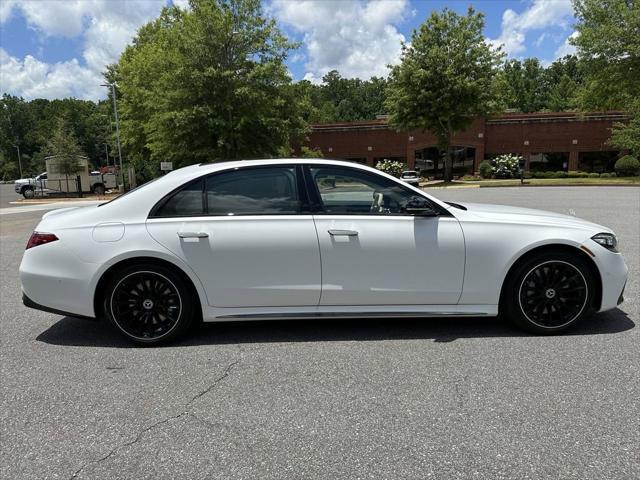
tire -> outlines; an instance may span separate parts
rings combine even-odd
[[[105,186],[102,184],[98,184],[93,186],[93,192],[97,195],[101,196],[105,194]]]
[[[30,199],[34,198],[35,194],[35,192],[33,188],[31,187],[27,187],[22,190],[22,194],[25,199]]]
[[[171,269],[153,264],[142,264],[127,267],[119,271],[108,281],[103,306],[103,314],[118,331],[132,341],[141,345],[157,345],[170,342],[185,332],[191,326],[195,313],[192,305],[199,303],[193,301],[191,291],[183,278]]]
[[[502,301],[502,305],[505,316],[519,327],[530,332],[538,334],[555,334],[568,330],[593,312],[593,303],[595,288],[595,282],[587,262],[578,256],[563,252],[542,252],[524,260],[507,278]]]

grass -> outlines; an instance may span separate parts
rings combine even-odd
[[[613,186],[628,185],[636,185],[640,186],[640,177],[613,177],[611,178],[563,178],[541,179],[530,178],[524,180],[523,186],[552,186],[609,185]],[[440,188],[466,185],[470,186],[489,187],[519,186],[521,183],[520,179],[493,179],[489,180],[457,181],[444,183],[444,182],[426,185],[426,188],[433,187]]]

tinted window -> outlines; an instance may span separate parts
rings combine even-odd
[[[237,215],[292,214],[300,213],[300,204],[297,186],[295,167],[267,167],[261,168],[240,169],[213,175],[207,178],[206,190],[208,211],[209,215]]]
[[[172,217],[177,216],[185,216],[202,215],[204,211],[203,206],[203,181],[201,179],[188,184],[173,194],[159,209],[154,216]]]
[[[377,215],[400,214],[405,213],[406,204],[414,197],[422,198],[392,181],[383,177],[362,171],[342,168],[322,168],[310,167],[311,175],[320,195],[325,213],[351,214],[372,214]]]

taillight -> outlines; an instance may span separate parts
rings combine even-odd
[[[34,231],[31,236],[27,244],[26,249],[27,249],[48,243],[59,240],[57,236],[51,233],[46,233]]]

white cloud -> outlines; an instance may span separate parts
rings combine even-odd
[[[373,76],[386,76],[388,72],[387,64],[396,64],[400,59],[402,36],[393,24],[410,14],[407,0],[368,1],[354,0],[295,1],[281,0],[274,0],[268,9],[284,24],[303,34],[307,57],[305,79],[315,82],[321,81],[321,77],[331,70],[337,69],[343,77],[355,77],[367,79]]]
[[[0,3],[0,23],[3,23],[8,20],[16,3],[15,0],[2,0]]]
[[[566,38],[563,44],[559,46],[555,52],[555,59],[560,58],[569,55],[575,54],[576,50],[576,47],[570,43],[570,39],[574,39],[580,34],[575,30],[570,36]]]
[[[6,22],[12,14],[19,11],[24,17],[29,27],[46,37],[80,37],[83,45],[82,62],[75,58],[65,62],[48,64],[28,55],[22,60],[9,56],[3,51],[0,66],[2,70],[2,91],[30,98],[40,97],[51,98],[74,96],[93,99],[104,98],[107,90],[99,85],[102,81],[101,74],[107,65],[115,62],[141,25],[156,17],[168,0],[0,0],[0,22]]]
[[[52,64],[41,62],[29,54],[22,60],[8,55],[4,49],[0,48],[0,83],[3,91],[20,95],[28,99],[37,98],[59,98],[74,97],[84,99],[95,99],[104,96],[104,87],[99,86],[103,79],[100,74],[80,65],[76,59]]]
[[[503,45],[504,51],[511,57],[526,51],[525,41],[527,31],[555,27],[567,28],[573,15],[573,9],[571,0],[534,0],[528,8],[519,14],[510,9],[504,11],[502,19],[502,28],[500,36],[496,39],[488,40],[496,46]]]

